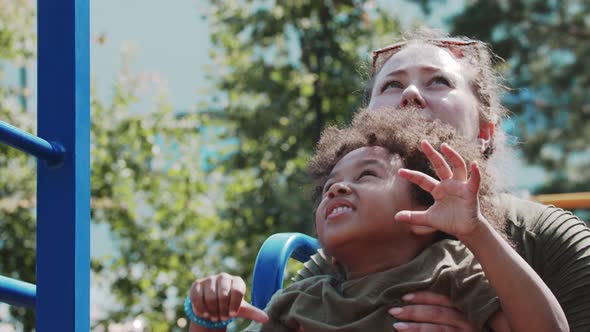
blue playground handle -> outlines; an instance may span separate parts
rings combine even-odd
[[[36,302],[35,300],[36,296],[36,286],[32,284],[18,280],[9,278],[8,277],[0,276],[0,301],[8,304],[17,306],[34,308]]]
[[[301,233],[278,233],[270,236],[263,244],[258,254],[254,268],[252,292],[252,304],[258,308],[264,309],[272,296],[278,289],[282,288],[285,268],[288,260],[291,257],[301,262],[307,261],[321,247],[317,239]]]
[[[47,162],[51,166],[57,166],[61,164],[65,155],[65,151],[62,146],[55,142],[51,143],[41,138],[24,131],[5,122],[0,121],[0,142],[4,143],[15,148],[28,153]]]

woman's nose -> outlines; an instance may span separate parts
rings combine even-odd
[[[346,195],[348,195],[352,193],[352,191],[348,184],[347,184],[343,182],[340,182],[333,184],[328,192],[328,196],[329,198],[333,198],[337,196]]]
[[[409,85],[402,93],[399,107],[416,106],[414,107],[424,108],[426,107],[426,103],[417,87],[414,85]]]

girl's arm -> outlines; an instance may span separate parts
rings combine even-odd
[[[532,268],[518,254],[491,226],[487,221],[481,220],[477,229],[471,235],[458,237],[462,242],[470,249],[481,264],[487,278],[499,297],[502,304],[502,312],[499,317],[494,317],[490,322],[495,331],[502,331],[501,327],[507,319],[512,331],[569,331],[567,320],[561,307],[553,294]]]
[[[502,304],[503,312],[513,331],[569,331],[567,320],[563,311],[555,297],[534,270],[504,240],[485,219],[479,208],[479,190],[481,177],[476,163],[471,163],[471,175],[469,179],[465,162],[461,156],[448,145],[442,143],[441,150],[450,162],[451,166],[430,144],[425,141],[421,145],[423,150],[433,165],[440,181],[420,172],[400,168],[400,175],[430,193],[436,201],[427,211],[400,211],[396,216],[397,221],[420,225],[429,226],[455,236],[469,248],[481,264],[488,279],[498,295]]]

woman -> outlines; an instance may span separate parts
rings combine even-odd
[[[467,137],[471,137],[479,143],[482,153],[493,159],[504,146],[504,134],[499,126],[506,112],[499,99],[500,86],[492,68],[491,54],[484,44],[475,40],[452,38],[416,36],[373,52],[373,64],[370,87],[368,91],[368,109],[397,106],[402,113],[404,106],[413,105],[419,107],[429,117],[447,122]],[[590,331],[590,229],[573,214],[557,208],[519,199],[506,194],[498,200],[498,207],[503,208],[507,223],[506,233],[521,255],[541,277],[553,292],[566,314],[571,331]],[[474,327],[468,322],[464,314],[455,309],[447,297],[428,292],[406,294],[405,299],[410,305],[395,309],[394,316],[408,322],[395,328],[400,331],[475,331]],[[328,265],[326,259],[318,253],[299,273],[298,278],[322,273]]]

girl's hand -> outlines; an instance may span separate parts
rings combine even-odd
[[[399,172],[400,176],[419,186],[433,196],[435,202],[427,211],[401,211],[396,214],[395,220],[412,224],[431,227],[461,239],[474,233],[485,220],[481,214],[479,206],[478,193],[481,179],[478,166],[475,162],[471,164],[471,175],[469,179],[465,161],[458,153],[445,143],[441,144],[441,151],[449,159],[452,169],[443,156],[426,141],[421,141],[421,147],[432,164],[440,181],[420,172],[401,168]]]
[[[189,296],[192,303],[193,312],[198,316],[216,322],[222,320],[226,320],[232,317],[240,317],[262,323],[268,322],[268,317],[265,312],[253,306],[244,300],[244,296],[246,289],[245,283],[242,278],[224,273],[219,274],[196,280],[191,287]]]

